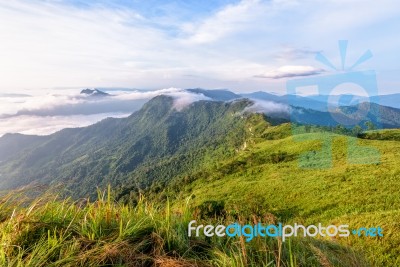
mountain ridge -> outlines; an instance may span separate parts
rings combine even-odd
[[[37,144],[17,153],[0,164],[1,181],[0,186],[4,189],[12,188],[33,182],[52,184],[60,182],[69,184],[70,189],[74,191],[77,187],[88,188],[87,192],[93,191],[92,185],[123,184],[133,187],[137,185],[145,187],[151,182],[152,176],[156,176],[163,180],[168,180],[171,175],[163,174],[164,164],[177,165],[172,168],[178,173],[182,173],[192,167],[188,165],[200,163],[202,158],[207,154],[214,153],[213,149],[225,144],[225,149],[218,152],[222,154],[231,153],[243,142],[245,133],[245,119],[241,114],[245,107],[252,103],[247,100],[241,100],[228,103],[215,101],[200,101],[193,103],[180,112],[173,108],[173,98],[165,96],[157,96],[147,103],[138,111],[126,118],[119,119],[109,118],[87,127],[66,129],[42,138]],[[172,157],[181,157],[179,166],[168,160]],[[145,166],[158,166],[156,170]],[[85,194],[82,189],[78,195]]]
[[[109,183],[115,186],[131,190],[140,190],[149,186],[153,181],[166,182],[173,177],[190,173],[196,165],[201,164],[208,158],[229,156],[242,147],[248,136],[255,134],[248,131],[258,123],[265,127],[291,121],[297,123],[335,127],[341,125],[341,120],[365,128],[364,124],[371,121],[375,126],[382,125],[387,128],[395,128],[400,126],[400,110],[371,103],[371,112],[360,120],[356,105],[338,108],[333,119],[332,113],[302,108],[292,107],[286,118],[275,118],[261,111],[247,111],[254,104],[253,100],[243,98],[226,101],[201,100],[192,103],[178,111],[174,106],[174,98],[170,96],[160,95],[144,104],[141,109],[124,118],[108,118],[87,127],[65,129],[48,136],[39,137],[19,135],[6,135],[0,139],[0,187],[4,189],[13,188],[34,182],[49,184],[60,183],[68,184],[69,191],[73,191],[80,187],[86,189],[78,191],[77,196],[93,191],[93,185],[103,186]],[[249,126],[248,117],[258,118]],[[366,104],[361,103],[360,107],[366,109]]]

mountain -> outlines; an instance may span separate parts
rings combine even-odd
[[[340,111],[347,115],[356,119],[360,119],[364,121],[368,120],[372,122],[381,128],[400,128],[400,109],[395,108],[386,106],[379,105],[375,103],[370,103],[364,102],[357,105],[340,107]],[[362,114],[367,114],[366,118],[364,119]]]
[[[256,92],[248,93],[244,93],[240,94],[242,97],[252,99],[257,99],[266,101],[270,101],[282,103],[288,102],[284,99],[284,96],[277,95],[269,93],[262,91],[258,91]]]
[[[364,102],[369,102],[383,106],[395,108],[400,108],[400,94],[395,94],[375,96],[368,97],[356,95],[349,94],[333,95],[311,95],[307,96],[291,95],[277,95],[261,91],[256,92],[249,93],[245,93],[239,94],[243,97],[251,99],[257,99],[267,101],[271,101],[286,104],[293,106],[316,110],[321,111],[327,111],[329,106],[333,107],[344,106],[352,106],[357,105]]]
[[[0,138],[0,162],[9,159],[15,155],[22,152],[23,150],[28,149],[39,144],[47,138],[43,136],[25,135],[15,133],[17,134],[6,134]]]
[[[323,225],[349,225],[350,229],[382,226],[388,243],[377,237],[361,238],[354,234],[346,238],[294,238],[284,246],[280,240],[277,246],[272,247],[271,256],[278,250],[287,251],[286,257],[294,257],[299,266],[326,266],[396,266],[400,259],[398,255],[399,237],[385,234],[395,232],[400,213],[399,190],[400,172],[398,154],[400,150],[399,130],[372,131],[359,138],[351,137],[325,131],[323,127],[298,126],[300,139],[293,136],[293,125],[286,123],[271,125],[269,115],[247,112],[254,101],[246,99],[223,101],[197,101],[178,111],[174,107],[174,99],[167,96],[159,96],[150,100],[138,111],[123,119],[109,118],[88,127],[63,130],[48,136],[29,136],[18,134],[7,134],[0,138],[0,189],[8,189],[31,183],[57,185],[62,183],[67,191],[57,191],[58,195],[96,199],[96,187],[103,189],[109,184],[116,190],[94,202],[85,201],[77,202],[62,199],[59,203],[36,200],[31,204],[19,200],[20,195],[0,201],[6,226],[14,223],[15,217],[23,220],[20,234],[25,242],[13,243],[19,256],[19,246],[40,242],[43,253],[47,253],[47,245],[54,247],[52,242],[42,241],[55,239],[48,232],[67,235],[58,243],[70,245],[80,237],[84,250],[94,251],[91,246],[87,246],[88,236],[92,236],[108,249],[111,240],[115,240],[115,248],[121,246],[121,240],[132,245],[145,244],[144,252],[160,250],[147,248],[147,244],[158,244],[177,256],[175,247],[165,246],[169,241],[173,245],[180,239],[182,255],[188,255],[186,244],[193,244],[197,252],[200,245],[214,249],[221,242],[210,239],[188,239],[186,226],[190,219],[223,223],[240,220],[254,222],[293,224],[300,221],[306,224],[317,222]],[[399,126],[400,113],[398,109],[373,104],[361,103],[357,105],[338,107],[334,113],[350,120],[360,119],[357,110],[368,111],[366,119],[377,122],[380,116],[385,127]],[[329,125],[336,122],[331,113],[298,107],[291,107],[297,122]],[[264,238],[252,243],[228,242],[223,244],[239,244],[233,255],[240,255],[245,246],[252,246],[246,259],[264,259],[267,251],[277,240]],[[146,211],[165,202],[166,211],[156,211],[145,218]],[[144,218],[162,229],[155,233]],[[9,228],[6,238],[14,238],[16,229]],[[328,150],[323,150],[324,140],[331,140]],[[365,255],[369,261],[355,259],[354,255]],[[25,232],[35,231],[34,240]],[[255,266],[270,264],[271,257],[264,262]],[[36,248],[30,248],[29,253],[36,255]],[[7,205],[22,202],[21,207]],[[142,231],[149,234],[140,240]],[[193,208],[193,213],[187,213],[186,208]],[[114,207],[112,197],[119,201]],[[130,203],[135,205],[125,207],[122,203]],[[228,255],[233,254],[229,246]]]
[[[93,193],[93,186],[103,186],[109,183],[115,186],[120,186],[128,190],[138,190],[146,187],[154,181],[167,181],[173,177],[188,172],[203,162],[212,155],[222,158],[231,154],[243,144],[247,132],[246,128],[247,118],[241,112],[252,103],[246,99],[230,102],[202,101],[196,102],[181,111],[173,109],[173,98],[165,96],[158,96],[149,101],[138,111],[126,118],[119,119],[109,118],[88,127],[62,130],[54,134],[38,138],[35,142],[31,142],[32,137],[18,135],[14,139],[25,140],[28,146],[11,146],[3,148],[3,154],[10,155],[6,160],[0,163],[0,189],[12,188],[34,182],[48,184],[55,184],[60,183],[67,184],[74,196],[83,196]],[[11,137],[7,135],[0,139],[0,143],[6,143]]]
[[[90,96],[99,97],[109,96],[110,94],[104,92],[98,89],[93,89],[85,88],[87,89],[83,89],[80,93],[81,94]]]
[[[285,104],[291,106],[290,113],[285,119],[299,123],[326,126],[335,126],[342,124],[352,127],[358,124],[362,127],[368,120],[380,128],[396,128],[400,127],[400,109],[389,106],[380,105],[374,102],[385,102],[388,98],[384,96],[380,96],[384,101],[375,97],[371,97],[370,103],[364,102],[370,100],[364,97],[351,95],[338,95],[330,96],[324,95],[301,97],[303,96],[287,95],[281,96],[260,91],[246,94],[240,95],[256,101],[258,100],[274,102]],[[397,96],[393,96],[395,100]]]
[[[393,94],[376,96],[371,97],[371,102],[385,106],[393,107],[396,108],[400,108],[400,95],[398,92],[397,94]]]
[[[302,124],[310,124],[334,127],[340,124],[351,125],[350,128],[357,124],[362,126],[368,121],[386,128],[400,127],[400,110],[373,104],[365,118],[360,119],[356,109],[367,110],[368,106],[364,102],[358,106],[339,107],[332,113],[298,107],[291,107],[290,118],[274,118],[270,112],[264,115],[247,112],[254,102],[244,98],[227,102],[219,101],[197,101],[180,111],[174,110],[174,99],[167,96],[159,96],[150,100],[138,111],[125,119],[109,118],[88,127],[69,129],[65,129],[51,135],[42,137],[19,135],[6,135],[0,138],[0,189],[8,189],[34,182],[48,184],[64,183],[77,197],[93,193],[93,186],[102,186],[109,184],[120,188],[121,195],[146,188],[154,183],[166,183],[174,177],[188,175],[197,167],[203,164],[213,164],[215,158],[222,159],[233,154],[242,147],[250,133],[250,129],[255,129],[260,125],[276,125],[290,120]],[[220,91],[217,96],[221,97]]]
[[[368,97],[350,94],[330,95],[324,95],[320,94],[318,95],[312,95],[306,96],[306,98],[312,100],[324,103],[327,105],[334,106],[346,106],[355,105],[360,103],[369,101]]]
[[[243,94],[240,96],[256,100],[270,101],[284,104],[296,107],[298,107],[320,111],[328,111],[328,105],[326,101],[322,99],[312,99],[312,98],[295,95],[277,95],[260,91],[256,92]]]
[[[336,126],[341,125],[352,128],[357,125],[364,127],[366,122],[371,122],[378,128],[386,129],[391,128],[400,128],[400,109],[383,106],[373,103],[368,103],[364,102],[357,105],[345,106],[334,108],[328,112],[321,111],[297,107],[292,107],[291,109],[290,120],[298,123],[325,126]]]
[[[213,100],[218,101],[230,101],[236,99],[246,98],[254,100],[260,100],[279,103],[289,105],[323,111],[327,111],[327,105],[323,102],[318,101],[310,99],[306,97],[287,95],[277,95],[269,93],[263,91],[259,91],[250,93],[246,93],[236,94],[228,90],[211,90],[196,88],[198,89],[185,89],[188,91],[193,93],[202,94],[207,97]]]
[[[330,105],[341,106],[347,106],[356,105],[365,102],[369,102],[380,105],[395,108],[400,108],[400,94],[396,94],[382,95],[376,96],[372,96],[368,97],[349,94],[335,95],[311,95],[306,97],[306,98],[317,101],[323,103],[329,103]]]
[[[242,98],[241,95],[236,94],[228,90],[220,89],[210,90],[198,88],[194,88],[196,89],[185,89],[189,92],[190,92],[198,94],[202,94],[207,97],[208,97],[213,100],[218,101],[230,101],[236,99]]]

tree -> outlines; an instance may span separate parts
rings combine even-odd
[[[375,130],[376,128],[376,126],[370,121],[366,121],[364,125],[367,127],[367,130]]]
[[[334,128],[334,132],[338,134],[344,134],[346,132],[346,128],[342,125],[338,124],[340,125],[338,125]]]
[[[359,125],[355,125],[357,126],[353,127],[352,131],[352,135],[356,136],[360,135],[363,131],[363,130]]]

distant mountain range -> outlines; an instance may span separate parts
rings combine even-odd
[[[380,128],[396,128],[400,127],[400,109],[395,107],[400,107],[400,94],[396,94],[380,96],[373,96],[369,99],[365,97],[354,95],[335,95],[331,96],[323,95],[315,96],[278,95],[260,91],[251,93],[237,94],[227,90],[187,89],[188,91],[204,95],[216,101],[229,101],[237,99],[247,98],[254,101],[258,100],[283,104],[291,107],[287,115],[282,117],[287,120],[300,123],[327,126],[334,126],[341,124],[348,127],[352,127],[358,124],[362,126],[368,121],[370,121]],[[387,105],[378,104],[382,102],[389,104]]]
[[[194,93],[202,94],[216,101],[228,101],[241,98],[247,98],[251,99],[275,102],[308,109],[312,109],[320,111],[328,111],[328,107],[349,106],[353,106],[365,102],[369,102],[383,106],[391,107],[400,109],[400,94],[393,94],[367,97],[363,96],[347,94],[337,95],[311,95],[307,96],[291,95],[279,95],[263,91],[259,91],[248,93],[234,93],[226,89],[210,90],[197,88],[195,89],[186,89],[191,92]]]
[[[313,109],[323,111],[327,111],[328,107],[326,103],[315,100],[308,98],[299,96],[281,95],[283,96],[276,95],[269,93],[268,93],[260,91],[257,92],[245,94],[241,94],[242,97],[246,97],[250,99],[256,99],[265,101],[269,101],[276,102],[293,106],[306,108],[309,109]]]
[[[337,95],[311,95],[307,96],[293,95],[279,95],[263,91],[259,91],[248,93],[235,93],[227,89],[213,89],[211,90],[199,88],[190,88],[185,91],[197,94],[201,94],[215,101],[231,101],[236,99],[245,98],[256,100],[270,101],[297,107],[322,111],[328,111],[329,107],[352,106],[365,102],[369,102],[384,106],[396,108],[400,108],[400,94],[393,94],[367,97],[363,96],[347,94]],[[131,90],[142,91],[135,89],[106,88],[102,89],[96,88],[91,89],[87,88],[81,91],[81,94],[93,96],[109,96],[112,95],[104,91],[122,90],[123,91],[133,91]],[[148,90],[143,90],[144,92],[148,92]]]

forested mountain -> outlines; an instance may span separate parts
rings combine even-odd
[[[252,103],[244,99],[230,103],[210,101],[202,101],[196,102],[180,111],[173,108],[174,103],[172,98],[159,95],[144,105],[142,109],[123,119],[109,118],[91,126],[82,128],[66,129],[45,137],[35,137],[20,135],[6,135],[0,139],[0,148],[4,161],[0,163],[0,185],[3,190],[35,182],[49,184],[66,183],[74,196],[84,196],[93,192],[94,187],[109,184],[135,190],[145,187],[154,181],[166,181],[172,177],[187,172],[203,162],[210,155],[223,157],[232,153],[241,146],[245,139],[247,118],[241,112]],[[14,139],[15,145],[9,142],[10,139]]]
[[[335,127],[344,122],[348,125],[359,123],[362,127],[368,121],[386,128],[400,127],[400,110],[371,103],[370,108],[364,103],[356,106],[341,107],[334,111],[334,117],[331,113],[291,106],[291,111],[283,118],[267,118],[270,114],[261,115],[256,113],[246,112],[253,102],[244,98],[228,102],[218,101],[197,101],[179,111],[174,107],[174,99],[168,96],[158,96],[149,101],[138,111],[125,119],[109,118],[88,127],[62,130],[49,136],[29,136],[18,134],[8,134],[0,138],[0,189],[8,189],[32,183],[56,184],[60,183],[65,184],[73,196],[83,196],[94,193],[93,187],[110,184],[119,189],[122,195],[141,190],[155,183],[161,186],[174,177],[189,175],[197,166],[233,155],[246,142],[246,136],[255,134],[248,131],[260,123],[266,125],[270,123],[276,124],[291,120],[301,124],[310,124]],[[222,90],[213,97],[232,96],[228,91]],[[358,109],[368,111],[363,119],[359,117]]]

